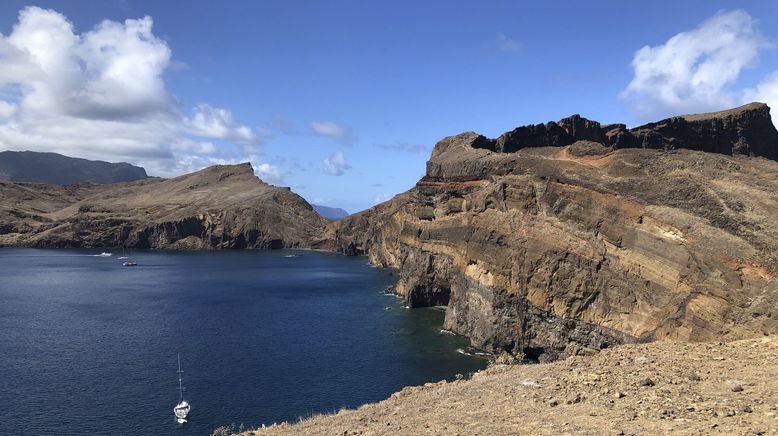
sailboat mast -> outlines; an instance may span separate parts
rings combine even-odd
[[[180,362],[180,353],[178,353],[178,378],[179,384],[180,396],[179,403],[184,400],[183,399],[183,394],[182,381],[181,374],[182,374]]]

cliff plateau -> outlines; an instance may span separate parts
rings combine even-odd
[[[371,209],[331,225],[321,245],[348,254],[366,254],[374,264],[398,268],[401,276],[394,289],[411,307],[446,305],[445,328],[470,337],[473,346],[520,359],[550,360],[625,343],[659,340],[688,341],[743,338],[778,333],[778,221],[778,137],[765,104],[754,103],[728,111],[676,117],[630,129],[621,124],[605,125],[575,115],[557,122],[521,127],[492,140],[471,132],[442,139],[434,148],[425,175],[413,189]]]

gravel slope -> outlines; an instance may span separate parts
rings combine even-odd
[[[493,366],[467,380],[406,388],[380,403],[363,406],[356,410],[344,410],[334,415],[318,416],[293,425],[283,424],[247,433],[254,435],[332,435],[431,434],[472,435],[535,434],[617,435],[622,434],[778,434],[778,337],[722,343],[656,343],[615,347],[587,357],[579,356],[548,364],[516,366]]]

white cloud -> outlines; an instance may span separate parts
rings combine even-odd
[[[187,138],[180,138],[173,142],[171,146],[173,150],[191,151],[200,154],[204,154],[209,155],[213,154],[217,152],[217,148],[213,143],[206,141],[197,141]]]
[[[758,58],[759,50],[767,45],[757,28],[755,22],[749,14],[740,10],[718,13],[692,30],[679,33],[660,45],[652,47],[646,46],[636,52],[632,62],[634,73],[633,79],[621,94],[622,98],[630,99],[638,116],[642,118],[653,118],[686,112],[697,112],[717,110],[733,106],[738,99],[739,93],[730,89],[743,69],[753,64]]]
[[[238,123],[234,120],[231,112],[225,109],[216,108],[204,103],[200,103],[194,109],[193,117],[184,119],[184,125],[189,133],[196,135],[210,138],[223,139],[227,140],[236,144],[249,145],[258,143],[258,138],[251,129]]]
[[[520,48],[520,43],[501,32],[497,34],[496,41],[497,48],[502,51],[507,52],[518,52]]]
[[[350,128],[332,122],[318,121],[309,122],[309,127],[314,134],[334,139],[346,145],[351,145],[354,140],[353,133]]]
[[[342,151],[337,151],[336,153],[328,157],[323,160],[323,164],[324,172],[329,175],[336,176],[342,176],[346,170],[350,169],[351,167],[346,161],[345,157]]]
[[[743,93],[743,102],[759,101],[767,104],[770,106],[773,125],[778,126],[778,70],[769,75],[760,83],[754,88],[748,88]]]
[[[254,171],[259,178],[268,183],[275,184],[279,184],[283,183],[284,174],[280,167],[267,163],[263,163],[254,167]]]
[[[259,143],[256,135],[251,129],[236,122],[230,112],[204,103],[196,106],[190,119],[182,115],[175,98],[167,90],[162,77],[167,68],[180,68],[171,59],[171,51],[166,42],[152,33],[153,20],[149,17],[118,22],[105,20],[88,32],[77,34],[66,17],[52,10],[29,7],[20,10],[18,21],[9,34],[0,37],[0,149],[50,151],[80,157],[117,161],[122,160],[144,165],[154,175],[174,175],[194,166],[235,160],[207,139],[220,139],[240,145]]]

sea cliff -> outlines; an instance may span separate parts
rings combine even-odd
[[[413,189],[371,209],[330,225],[326,246],[347,254],[367,254],[373,264],[398,268],[401,276],[393,291],[413,306],[447,305],[444,328],[468,336],[474,346],[520,359],[551,360],[619,344],[659,340],[700,341],[743,338],[778,333],[778,282],[773,278],[778,268],[778,155],[778,134],[771,121],[767,105],[754,103],[723,112],[681,116],[629,129],[620,124],[604,125],[575,115],[556,122],[520,127],[493,140],[472,132],[444,138],[434,147],[425,175]]]

